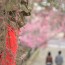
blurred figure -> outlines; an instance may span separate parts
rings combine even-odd
[[[53,62],[52,57],[50,52],[48,52],[48,55],[46,59],[46,65],[52,65]]]
[[[1,65],[2,59],[2,51],[0,51],[0,65]]]
[[[56,65],[63,65],[63,58],[61,54],[63,52],[59,51],[57,57],[56,55],[55,61]]]

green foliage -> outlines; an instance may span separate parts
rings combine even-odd
[[[54,2],[56,0],[47,0],[48,3]]]
[[[16,4],[16,0],[11,0],[11,3]]]
[[[59,7],[59,3],[55,1],[54,3],[53,1],[53,6],[58,9]]]

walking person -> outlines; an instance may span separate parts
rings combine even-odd
[[[59,51],[57,57],[56,55],[55,61],[56,65],[63,65],[63,56],[60,54],[63,52]]]
[[[51,54],[51,52],[48,52],[48,55],[46,59],[46,65],[52,65],[53,64],[53,60]]]

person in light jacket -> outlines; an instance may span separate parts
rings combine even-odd
[[[63,52],[59,51],[57,57],[56,55],[55,61],[56,65],[63,65],[63,56],[60,54]]]

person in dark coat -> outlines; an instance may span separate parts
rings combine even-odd
[[[53,64],[53,60],[51,54],[51,52],[48,52],[48,55],[46,59],[46,65],[52,65]]]

